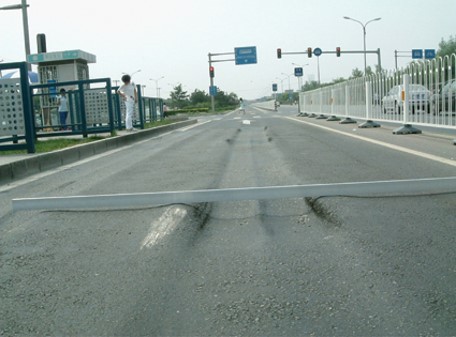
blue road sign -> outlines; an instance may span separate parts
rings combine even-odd
[[[272,90],[273,92],[277,92],[278,88],[278,85],[275,83],[273,83],[272,86]]]
[[[217,94],[217,87],[215,86],[210,86],[209,89],[210,96],[216,96]]]
[[[257,63],[257,53],[255,45],[250,47],[243,47],[235,48],[235,63],[236,65],[255,64]]]
[[[422,59],[423,57],[423,50],[421,49],[412,49],[412,59]]]
[[[322,51],[321,49],[317,47],[316,49],[315,47],[313,54],[314,52],[314,55],[318,57],[321,56],[322,52]]]
[[[434,59],[436,57],[436,53],[435,49],[425,49],[424,54],[425,52],[425,58],[428,59]]]
[[[301,67],[295,67],[294,70],[294,75],[297,77],[302,77],[303,75],[303,68]]]

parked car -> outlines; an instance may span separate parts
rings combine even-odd
[[[425,111],[430,112],[430,100],[431,92],[425,87],[421,85],[411,84],[409,87],[409,104],[410,110],[413,114],[417,111]],[[402,93],[403,89],[403,85],[397,85],[392,88],[382,99],[382,108],[384,113],[396,113],[400,114],[403,108]]]

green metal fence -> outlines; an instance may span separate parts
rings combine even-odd
[[[164,102],[162,98],[146,97],[142,95],[141,85],[137,85],[138,101],[135,106],[135,110],[133,116],[133,125],[135,128],[144,129],[145,124],[160,120],[164,118],[163,106]],[[119,130],[125,129],[125,105],[121,97],[117,93],[118,87],[113,87],[113,102],[116,128]]]
[[[76,81],[61,82],[35,85],[31,86],[32,105],[35,118],[35,137],[41,137],[79,135],[86,137],[90,134],[108,132],[113,133],[115,128],[114,121],[114,110],[112,102],[112,97],[111,80],[108,78]],[[58,108],[59,93],[62,88],[66,90],[68,113],[67,120],[61,123]]]
[[[122,99],[117,93],[118,87],[111,87],[111,79],[107,78],[30,85],[29,81],[27,63],[0,63],[0,70],[9,70],[18,72],[16,78],[0,78],[0,150],[26,150],[30,153],[35,153],[35,139],[50,137],[62,137],[80,135],[87,138],[89,134],[106,133],[113,134],[115,129],[121,130],[125,128],[125,106]],[[163,100],[159,98],[147,97],[142,97],[141,85],[137,85],[138,98],[133,119],[133,123],[136,128],[144,129],[147,123],[164,119]],[[67,101],[67,117],[61,117],[58,106],[61,89],[65,89]]]
[[[26,62],[20,62],[16,63],[0,63],[0,71],[5,70],[17,71],[17,78],[0,78],[0,151],[7,150],[26,150],[30,153],[35,153],[32,105],[30,93],[28,68]]]

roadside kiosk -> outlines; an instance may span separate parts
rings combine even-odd
[[[38,72],[41,84],[55,83],[72,81],[85,80],[89,80],[89,63],[96,63],[96,56],[87,52],[80,50],[70,50],[66,51],[46,52],[29,55],[27,59],[29,63],[38,65]],[[41,114],[44,125],[52,126],[52,122],[51,113],[52,109],[56,109],[58,92],[57,87],[51,87],[41,94]],[[75,87],[65,87],[59,86],[59,89],[64,88],[68,91],[78,89]]]

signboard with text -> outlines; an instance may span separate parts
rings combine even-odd
[[[250,47],[243,47],[235,48],[235,63],[236,65],[255,64],[257,63],[257,53],[255,45]]]

